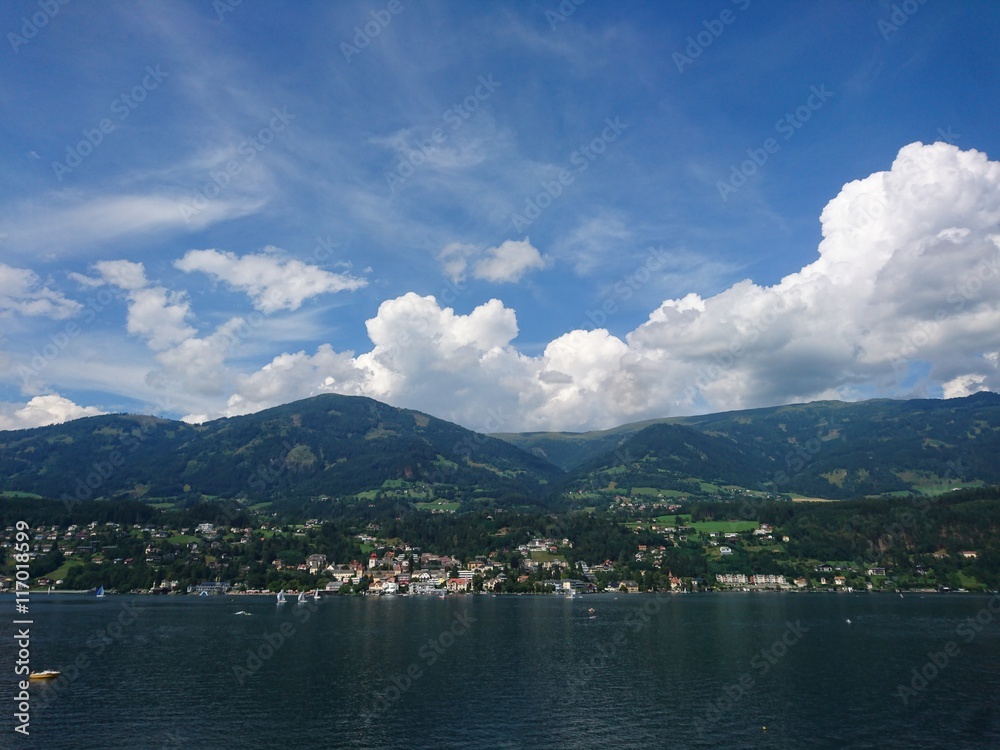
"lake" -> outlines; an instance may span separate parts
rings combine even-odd
[[[609,748],[1000,748],[1000,597],[974,595],[745,593],[666,595],[395,597],[330,597],[315,604],[276,606],[272,598],[32,595],[31,669],[60,668],[64,675],[53,683],[32,683],[30,739],[14,733],[14,597],[1,597],[0,685],[5,698],[0,747],[89,748],[241,748],[498,748],[506,750]]]

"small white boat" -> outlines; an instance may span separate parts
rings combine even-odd
[[[241,610],[236,612],[235,615],[247,616],[251,616],[251,613],[246,611]]]
[[[299,592],[297,599],[297,603],[301,605],[307,603],[307,600],[305,592]]]
[[[96,595],[97,598],[105,598],[105,594],[104,587],[102,586],[98,588]]]
[[[320,598],[319,590],[318,589],[314,591],[314,593],[313,600],[319,602]]]
[[[29,675],[29,679],[34,680],[41,680],[52,679],[60,676],[61,672],[54,670],[45,670],[38,672],[31,672]]]
[[[285,594],[284,590],[278,592],[277,597],[276,604],[280,605],[286,603]]]

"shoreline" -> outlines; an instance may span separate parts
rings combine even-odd
[[[950,595],[958,594],[995,595],[1000,591],[988,590],[984,591],[924,589],[894,590],[889,591],[804,589],[793,588],[783,589],[734,589],[713,589],[702,591],[648,591],[628,593],[610,590],[578,594],[572,597],[553,592],[448,592],[443,589],[434,594],[373,594],[361,593],[341,594],[335,591],[321,593],[320,600],[336,597],[393,598],[426,598],[490,596],[494,597],[535,596],[571,599],[584,599],[594,596],[650,596],[701,594],[815,594],[838,595],[864,594],[881,595],[931,594]],[[204,598],[198,594],[183,592],[155,593],[146,591],[108,593],[105,598],[124,596],[177,597]],[[29,594],[43,597],[51,594],[95,597],[95,590],[62,590],[30,589]],[[221,594],[209,594],[207,598],[246,597],[274,598],[277,592],[233,592]],[[14,589],[0,590],[0,596],[14,593]],[[285,591],[286,595],[297,596],[298,591]]]

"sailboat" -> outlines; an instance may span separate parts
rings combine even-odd
[[[297,599],[297,603],[301,605],[307,603],[307,601],[305,592],[299,592]]]
[[[319,591],[317,588],[314,592],[314,601],[318,602],[320,599]]]
[[[286,603],[285,594],[284,589],[277,593],[277,599],[276,603],[279,605]]]
[[[98,598],[104,598],[105,596],[104,587],[100,586],[97,591],[96,596]]]

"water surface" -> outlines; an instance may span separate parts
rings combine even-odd
[[[507,750],[610,748],[1000,748],[1000,598],[968,595],[726,594],[674,595],[600,595],[567,599],[550,596],[329,598],[317,604],[276,606],[269,597],[32,596],[32,668],[62,668],[64,676],[51,685],[32,684],[31,740],[14,735],[12,710],[4,711],[0,746],[58,749],[215,748],[500,748]],[[5,695],[15,695],[12,640],[13,598],[1,598],[0,686]]]

